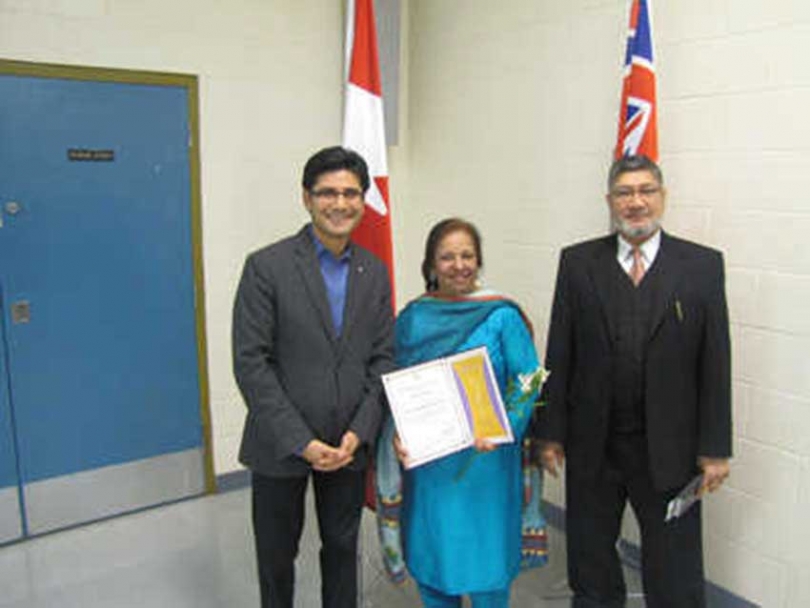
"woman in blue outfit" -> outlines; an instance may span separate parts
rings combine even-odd
[[[522,438],[531,417],[537,393],[521,393],[518,376],[534,373],[539,363],[527,323],[516,303],[478,288],[478,275],[482,264],[481,239],[474,225],[454,217],[436,224],[428,236],[422,270],[428,293],[408,304],[398,318],[396,328],[397,361],[402,368],[480,346],[487,346],[516,442],[498,446],[478,438],[474,447],[403,472],[395,458],[408,459],[388,420],[379,444],[377,482],[381,540],[387,569],[395,580],[404,578],[404,565],[416,581],[425,607],[460,607],[462,595],[470,596],[473,608],[508,607],[510,585],[522,566],[540,565],[546,562],[545,523],[539,510],[540,472],[522,470]],[[533,490],[527,505],[525,500],[528,488]]]

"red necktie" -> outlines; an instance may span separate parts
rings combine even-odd
[[[633,247],[632,251],[633,261],[630,271],[630,277],[634,284],[634,285],[638,286],[642,279],[645,273],[644,263],[640,249],[637,247]]]

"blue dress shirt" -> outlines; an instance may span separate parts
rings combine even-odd
[[[347,247],[339,257],[335,257],[319,240],[311,227],[310,232],[315,246],[321,272],[325,285],[336,337],[341,335],[347,288],[347,284],[351,255],[351,247]]]

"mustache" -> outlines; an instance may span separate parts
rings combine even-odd
[[[648,217],[650,214],[648,210],[638,210],[634,211],[630,211],[625,213],[620,217],[624,218],[633,219],[644,217]]]

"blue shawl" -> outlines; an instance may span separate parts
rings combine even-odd
[[[512,307],[522,314],[518,305],[509,300],[489,292],[479,292],[462,299],[445,299],[426,295],[409,303],[397,318],[396,331],[396,359],[399,366],[405,367],[453,354],[478,326],[486,320],[491,313],[503,307]]]

